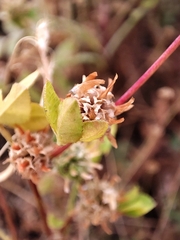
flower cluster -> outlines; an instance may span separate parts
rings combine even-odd
[[[98,163],[93,162],[92,159],[97,156],[95,152],[90,152],[87,143],[77,142],[72,145],[58,157],[55,159],[55,163],[57,171],[59,172],[62,177],[64,177],[65,183],[65,190],[67,193],[69,189],[68,184],[70,180],[75,180],[79,181],[84,180],[90,180],[94,177],[96,170],[100,170],[102,169],[102,165]]]
[[[74,86],[70,91],[67,97],[73,97],[78,101],[83,121],[94,120],[102,120],[107,121],[109,125],[121,123],[125,120],[123,118],[117,119],[117,116],[126,111],[130,110],[133,106],[134,99],[132,97],[127,103],[117,106],[116,107],[114,100],[114,96],[112,93],[113,87],[117,79],[117,74],[114,79],[109,79],[107,88],[101,85],[105,84],[105,80],[101,79],[96,79],[98,73],[94,72],[87,76],[88,77],[83,76],[82,83]],[[114,147],[117,147],[116,141],[112,135],[110,131],[110,126],[106,133],[108,138]]]
[[[119,194],[117,186],[118,181],[119,183],[119,179],[120,178],[116,177],[110,181],[103,179],[94,178],[93,181],[89,181],[82,185],[79,192],[79,199],[77,203],[75,211],[77,211],[76,217],[82,227],[87,228],[92,224],[93,225],[98,226],[96,225],[101,225],[104,230],[108,233],[110,233],[110,230],[108,226],[108,222],[112,222],[116,221],[116,220],[119,215],[120,214],[116,211],[119,198]]]
[[[33,132],[25,131],[19,128],[15,128],[15,133],[12,138],[12,143],[9,149],[9,158],[4,162],[9,162],[15,166],[15,168],[18,172],[23,178],[30,179],[36,184],[41,174],[50,170],[50,153],[53,149],[54,148],[54,144],[52,144],[52,142],[48,132],[46,130],[32,133]]]

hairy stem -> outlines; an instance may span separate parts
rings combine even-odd
[[[29,181],[30,186],[33,193],[35,197],[37,202],[37,206],[41,217],[41,219],[43,226],[45,234],[49,237],[50,235],[51,237],[51,231],[48,226],[47,223],[46,218],[47,216],[44,204],[43,205],[43,201],[35,184],[31,181]]]
[[[137,81],[116,101],[116,105],[119,105],[124,103],[125,102],[138,90],[157,70],[169,57],[178,47],[180,44],[180,34],[173,42],[165,51],[154,63]]]

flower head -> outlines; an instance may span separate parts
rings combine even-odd
[[[9,162],[14,165],[19,174],[24,178],[29,179],[30,179],[35,183],[36,183],[42,173],[50,170],[50,158],[49,153],[53,150],[54,146],[54,145],[51,140],[49,134],[45,131],[34,132],[34,133],[28,131],[24,131],[16,127],[14,136],[12,138],[12,143],[9,149],[9,158],[4,162]]]
[[[77,219],[80,223],[82,227],[87,228],[92,224],[93,225],[98,226],[96,225],[101,225],[104,230],[108,233],[110,233],[110,229],[108,227],[108,222],[114,222],[117,218],[119,215],[117,211],[117,207],[119,196],[119,192],[117,187],[119,180],[119,178],[115,178],[114,180],[108,181],[104,179],[102,179],[94,178],[93,181],[89,181],[82,185],[79,192],[79,199],[77,203],[75,211],[77,212],[76,217]]]
[[[110,126],[113,124],[123,123],[124,118],[117,119],[117,116],[126,111],[130,110],[133,106],[134,99],[132,97],[127,103],[117,106],[116,107],[114,100],[114,96],[112,93],[113,87],[118,77],[117,73],[113,80],[109,78],[107,88],[101,85],[105,84],[105,80],[101,79],[96,79],[98,73],[94,72],[87,76],[83,76],[82,83],[74,86],[70,91],[67,97],[75,98],[78,102],[80,109],[83,121],[99,120],[103,120],[108,122],[109,127],[106,134],[109,139],[114,147],[117,147],[116,141],[110,132]]]
[[[94,176],[96,172],[96,170],[101,170],[103,166],[99,163],[93,162],[92,160],[96,155],[96,153],[90,152],[86,144],[81,142],[77,142],[72,145],[65,151],[55,160],[56,164],[56,168],[59,173],[64,177],[65,183],[65,188],[64,188],[66,192],[69,192],[69,188],[68,184],[70,180],[77,181],[85,181],[93,179]]]

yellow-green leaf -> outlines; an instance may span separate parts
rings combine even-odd
[[[58,108],[61,101],[55,92],[53,87],[51,83],[48,81],[45,85],[43,91],[43,102],[46,115],[48,121],[55,134],[57,134],[57,126],[58,112]]]
[[[82,136],[80,140],[83,142],[87,142],[92,141],[101,137],[104,135],[108,128],[108,123],[106,121],[98,120],[100,121],[96,120],[92,120],[94,121],[87,121],[83,122],[83,132]]]
[[[139,188],[136,186],[132,188],[132,189],[125,193],[125,195],[123,197],[123,201],[122,205],[127,203],[128,202],[132,201],[138,197],[139,192]]]
[[[63,145],[65,144],[77,142],[81,137],[82,135],[82,118],[77,100],[69,97],[70,98],[66,98],[60,103],[59,107],[59,111],[57,125],[57,138],[58,144],[62,144]]]
[[[12,126],[16,124],[21,124],[29,120],[31,109],[30,102],[30,98],[28,90],[28,88],[32,86],[36,80],[39,73],[40,72],[36,71],[29,75],[19,83],[14,83],[9,93],[3,101],[2,98],[2,92],[0,92],[0,123],[5,125]]]
[[[38,104],[36,103],[31,103],[31,108],[30,119],[26,122],[20,125],[23,129],[33,131],[38,131],[43,129],[47,127],[48,125],[47,119],[46,118],[44,109]]]
[[[123,209],[120,211],[126,215],[126,216],[133,217],[139,217],[147,213],[153,209],[156,205],[155,201],[148,195],[146,194],[141,193],[137,199],[133,201],[135,202],[130,204],[128,208]]]
[[[31,108],[30,103],[30,98],[28,90],[23,86],[17,83],[14,83],[9,93],[3,101],[1,102],[0,107],[0,123],[2,124],[11,126],[16,124],[20,124],[25,122],[29,119],[30,115]]]
[[[148,195],[144,193],[139,192],[139,190],[138,188],[134,188],[131,190],[124,196],[123,200],[124,201],[119,203],[118,210],[125,215],[131,217],[138,217],[143,215],[147,213],[153,209],[156,205],[155,201]]]

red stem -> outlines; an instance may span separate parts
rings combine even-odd
[[[124,103],[143,85],[156,71],[169,57],[178,47],[180,44],[180,34],[173,42],[165,51],[154,63],[137,81],[116,101],[116,105],[119,105]]]
[[[68,148],[70,147],[71,143],[63,146],[58,146],[51,152],[50,157],[51,158],[53,158],[59,155]]]

